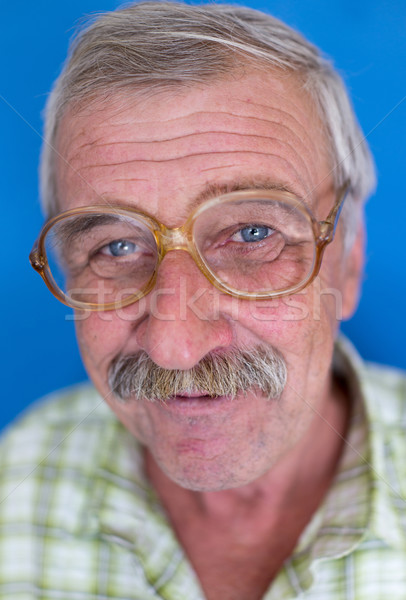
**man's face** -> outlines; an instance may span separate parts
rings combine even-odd
[[[89,374],[97,388],[128,430],[146,446],[158,465],[178,484],[195,489],[210,490],[241,486],[262,476],[307,436],[333,400],[329,371],[339,312],[350,313],[355,296],[354,275],[347,270],[352,258],[343,259],[340,234],[327,250],[319,279],[300,294],[279,300],[250,302],[222,294],[209,283],[186,252],[179,250],[169,252],[161,263],[155,288],[143,301],[117,311],[78,315],[77,334],[82,356]],[[98,105],[75,115],[66,115],[59,134],[59,151],[65,160],[59,160],[57,176],[62,210],[105,202],[126,205],[147,212],[169,227],[179,227],[208,188],[261,185],[261,181],[288,189],[305,200],[319,221],[325,218],[334,202],[327,150],[322,128],[311,102],[291,77],[256,74],[173,94],[169,92],[134,99],[118,98],[107,106]],[[268,399],[255,388],[234,398],[172,398],[164,405],[136,397],[120,403],[109,388],[108,375],[113,360],[144,350],[155,364],[169,370],[188,370],[213,352],[226,354],[234,349],[248,350],[274,346],[285,360],[289,377],[280,400]]]

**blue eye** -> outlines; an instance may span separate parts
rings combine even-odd
[[[108,253],[115,257],[127,256],[135,252],[137,247],[134,243],[130,242],[124,239],[122,240],[116,240],[110,243],[105,247],[106,253]]]
[[[250,225],[241,229],[231,237],[234,241],[255,242],[261,241],[263,240],[273,233],[273,231],[270,227],[258,225]]]

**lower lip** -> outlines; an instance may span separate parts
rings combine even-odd
[[[224,410],[229,409],[234,401],[230,396],[219,396],[215,397],[203,396],[175,396],[170,398],[163,402],[159,403],[160,408],[174,412],[180,412],[185,413],[189,412],[194,413],[201,411],[206,412]]]

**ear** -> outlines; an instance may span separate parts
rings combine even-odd
[[[347,252],[344,268],[342,292],[342,316],[343,320],[349,319],[354,313],[358,305],[362,281],[364,265],[365,251],[365,232],[364,221],[361,214],[356,237],[351,248]]]

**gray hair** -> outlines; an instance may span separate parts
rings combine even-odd
[[[252,9],[224,4],[188,5],[176,2],[142,2],[94,17],[77,35],[72,44],[65,65],[50,94],[45,111],[45,135],[41,163],[41,193],[44,210],[50,216],[58,211],[57,188],[55,178],[56,139],[60,122],[68,107],[89,103],[95,99],[106,99],[116,92],[171,89],[219,80],[251,63],[261,67],[276,68],[296,74],[314,102],[325,128],[333,181],[337,190],[346,181],[350,181],[350,193],[342,217],[348,227],[347,243],[351,243],[356,233],[360,208],[375,186],[374,164],[366,142],[353,111],[344,83],[329,61],[321,55],[317,48],[288,26],[273,17]]]

